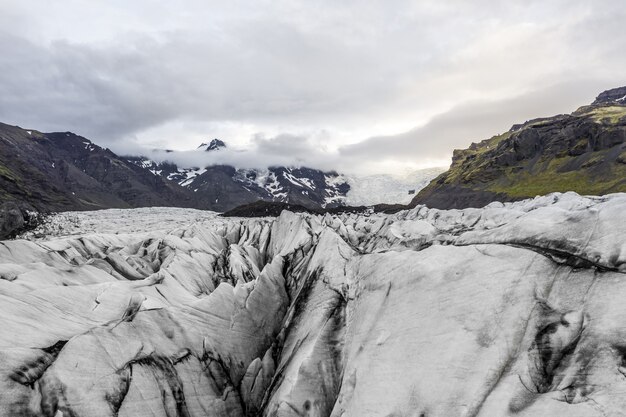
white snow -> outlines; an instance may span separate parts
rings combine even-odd
[[[293,184],[294,185],[300,187],[302,187],[303,184],[296,178],[288,172],[283,172],[283,177]]]
[[[346,176],[340,175],[332,175],[326,174],[325,177],[326,191],[324,199],[322,206],[326,207],[331,204],[345,205],[346,201],[346,197],[343,193],[339,192],[338,187],[343,184],[347,182]]]
[[[92,142],[87,141],[83,141],[84,146],[85,144],[85,149],[91,151],[92,151],[96,150],[96,146],[91,143]],[[70,135],[65,135],[68,136]]]
[[[179,167],[178,172],[186,175],[186,178],[180,181],[179,180],[179,185],[183,186],[184,187],[190,185],[197,176],[201,175],[207,171],[206,168],[200,168],[180,169]],[[170,174],[170,178],[171,176],[173,174]]]
[[[312,190],[315,190],[316,188],[315,184],[314,183],[311,179],[303,177],[301,178],[297,178],[297,180],[305,186]]]
[[[298,187],[306,187],[312,190],[316,189],[313,181],[307,178],[301,178],[297,177],[292,174],[292,169],[288,168],[283,173],[283,177],[289,181],[289,182]]]
[[[151,167],[156,164],[151,160],[147,159],[141,159],[139,165],[140,166],[144,168],[151,168]]]
[[[261,188],[266,190],[275,199],[279,201],[286,201],[288,193],[284,190],[277,178],[274,172],[266,169],[264,170],[254,170],[255,176],[254,183]],[[243,171],[244,173],[250,171]]]

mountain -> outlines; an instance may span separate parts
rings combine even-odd
[[[0,123],[0,197],[3,202],[12,201],[29,206],[40,211],[82,210],[117,207],[122,208],[159,205],[172,206],[175,201],[178,206],[193,206],[192,200],[186,191],[177,185],[153,175],[147,170],[136,166],[121,158],[108,149],[102,148],[83,137],[70,132],[56,133],[42,133]]]
[[[626,289],[626,194],[588,198],[569,193],[475,209],[445,211],[421,207],[391,215],[313,215],[284,212],[276,218],[226,219],[199,210],[163,208],[60,213],[34,233],[48,235],[42,240],[11,240],[0,244],[0,317],[0,414],[7,416],[180,416],[191,417],[264,416],[593,417],[623,416],[626,409],[626,337],[624,328]]]
[[[344,177],[335,172],[329,172],[303,167],[270,167],[266,169],[240,169],[227,165],[217,165],[204,167],[182,168],[171,162],[156,162],[144,156],[128,156],[127,161],[150,171],[155,175],[174,182],[192,192],[200,207],[208,208],[219,211],[226,211],[239,206],[259,201],[278,202],[296,205],[301,205],[310,209],[329,208],[345,205],[346,195],[351,188]],[[220,139],[214,139],[209,143],[202,143],[196,151],[216,152],[228,146]]]
[[[337,173],[305,168],[275,167],[264,170],[245,170],[223,165],[184,169],[167,162],[157,163],[142,157],[121,157],[83,137],[70,132],[45,133],[0,123],[0,238],[7,237],[33,218],[33,213],[58,211],[161,206],[166,207],[189,207],[220,211],[229,210],[237,206],[261,200],[283,202],[315,209],[344,205],[349,186]],[[199,151],[217,152],[226,147],[225,143],[217,138],[199,147]]]
[[[221,149],[226,147],[226,143],[218,139],[214,139],[207,143],[203,143],[197,148],[199,149],[203,149],[206,151],[212,151]]]
[[[535,119],[513,126],[509,131],[478,143],[472,143],[467,149],[454,151],[450,169],[437,177],[412,200],[411,205],[424,204],[430,207],[447,208],[481,207],[492,201],[514,201],[555,192],[575,191],[580,194],[595,195],[626,191],[626,86],[602,92],[591,105],[581,107],[571,114]]]
[[[10,215],[19,224],[20,216],[27,217],[29,212],[43,212],[73,210],[89,210],[116,207],[123,208],[145,206],[172,206],[195,207],[193,197],[187,190],[121,158],[109,150],[102,148],[85,138],[69,132],[55,133],[45,133],[0,123],[0,218]],[[0,229],[12,222],[1,221]],[[1,236],[5,236],[11,231],[2,229]]]

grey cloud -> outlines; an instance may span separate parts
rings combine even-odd
[[[381,78],[384,72],[376,66],[376,57],[322,34],[311,38],[292,25],[260,19],[256,21],[233,25],[228,32],[219,31],[203,38],[185,33],[165,33],[156,38],[148,36],[128,36],[126,43],[105,46],[76,44],[65,41],[56,41],[47,46],[41,46],[7,33],[0,33],[0,44],[4,52],[0,58],[0,64],[4,69],[0,78],[0,114],[9,120],[43,129],[76,130],[104,141],[117,138],[179,118],[208,121],[229,120],[251,121],[284,120],[332,120],[353,112],[368,112],[394,93],[393,80]]]
[[[155,90],[157,86],[153,77],[147,77],[142,83],[133,68],[133,63],[117,57],[97,54],[87,47],[71,45],[64,42],[55,42],[47,49],[3,33],[0,36],[0,47],[6,51],[19,50],[19,53],[1,54],[0,66],[8,70],[0,72],[0,114],[7,121],[16,121],[23,125],[44,130],[72,130],[88,136],[105,139],[116,138],[126,133],[158,123],[168,117],[176,117],[176,111],[152,93],[143,93],[143,89]]]
[[[248,154],[232,152],[233,161],[249,165],[267,159],[357,169],[383,158],[411,161],[448,158],[452,148],[465,146],[471,141],[488,137],[525,118],[572,110],[602,90],[623,84],[626,40],[621,34],[626,11],[619,2],[578,0],[522,1],[461,0],[306,2],[275,0],[212,2],[186,0],[181,4],[112,1],[96,5],[78,0],[63,2],[5,0],[0,5],[0,121],[47,131],[69,129],[115,149],[139,149],[138,135],[174,124],[231,123],[257,126],[259,133],[268,127],[271,134],[253,136]],[[326,152],[318,137],[287,132],[328,130],[336,146],[349,141],[332,137],[333,132],[341,132],[357,145],[343,146],[339,152]],[[426,125],[398,135],[379,135],[366,140],[367,126],[408,126],[430,120]],[[169,140],[174,146],[178,138],[174,134]]]

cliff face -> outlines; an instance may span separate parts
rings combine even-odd
[[[479,143],[474,143],[467,149],[454,151],[452,163],[449,170],[435,179],[412,200],[412,205],[422,204],[438,208],[482,207],[492,201],[513,201],[554,192],[574,191],[580,194],[599,195],[616,192],[626,191],[626,87],[602,92],[592,105],[582,107],[572,114],[532,120],[512,127],[510,131]]]
[[[544,416],[585,417],[622,415],[625,409],[626,289],[626,194],[586,199],[570,192],[504,205],[495,203],[483,209],[445,211],[421,207],[391,215],[315,216],[285,212],[275,219],[225,219],[197,211],[147,209],[59,214],[41,230],[61,235],[36,241],[16,240],[0,244],[0,287],[2,291],[0,338],[0,415],[7,416],[312,416]]]

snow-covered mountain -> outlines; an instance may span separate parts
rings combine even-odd
[[[392,215],[312,215],[283,212],[278,218],[226,219],[201,210],[152,208],[59,214],[30,235],[35,239],[6,241],[0,245],[0,314],[0,414],[8,416],[275,416],[588,417],[623,416],[626,409],[625,331],[626,309],[626,194],[589,198],[567,192],[514,203],[493,203],[483,209],[441,210],[419,207]]]
[[[175,182],[193,192],[200,201],[213,210],[224,211],[240,205],[260,200],[290,203],[312,208],[330,208],[345,205],[346,197],[350,187],[346,179],[337,173],[302,167],[270,167],[266,169],[239,169],[226,165],[184,168],[170,162],[158,162],[143,156],[128,157],[128,161],[149,170],[154,174]],[[214,139],[209,143],[203,143],[196,150],[201,152],[208,151],[213,153],[228,146],[220,139]]]
[[[165,162],[161,163],[140,157],[127,159],[131,162],[148,169],[155,175],[164,177],[194,192],[200,201],[205,201],[207,206],[213,210],[222,211],[244,204],[259,200],[283,202],[302,205],[311,208],[329,208],[345,205],[347,193],[350,187],[344,177],[334,172],[324,172],[317,169],[288,167],[272,167],[265,169],[238,169],[225,165],[210,166],[203,168],[180,168],[173,164]]]

